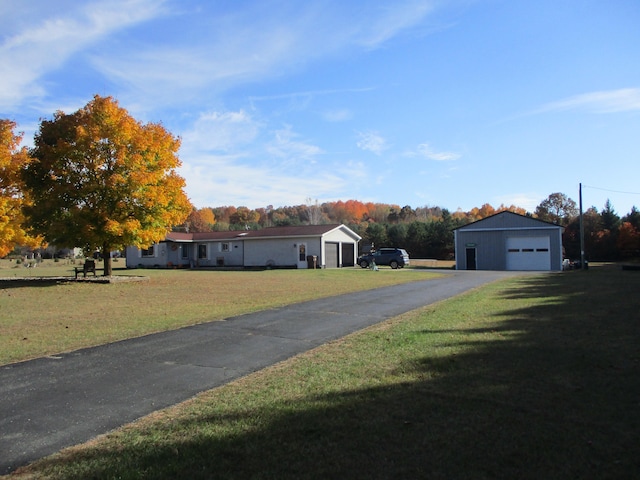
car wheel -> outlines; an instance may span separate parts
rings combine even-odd
[[[362,260],[359,265],[360,265],[362,269],[363,267],[363,269],[368,267],[369,263],[365,260]]]
[[[397,261],[394,260],[390,262],[390,265],[392,269],[397,269],[399,265]]]

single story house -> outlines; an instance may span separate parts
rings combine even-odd
[[[360,237],[346,225],[321,225],[271,227],[260,230],[192,233],[176,232],[168,233],[164,240],[143,250],[132,246],[126,248],[126,264],[128,268],[146,267],[167,268],[205,268],[209,267],[280,268],[334,268],[355,266]]]
[[[562,242],[563,227],[533,218],[507,211],[503,211],[491,216],[455,229],[454,234],[456,270],[497,270],[558,271],[562,270],[563,253]]]

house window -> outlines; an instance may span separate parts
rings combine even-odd
[[[198,258],[201,259],[206,259],[207,257],[207,245],[205,244],[199,244],[198,247]]]
[[[229,252],[230,250],[230,244],[227,242],[223,242],[222,244],[221,242],[220,248],[222,252]]]
[[[154,257],[154,245],[152,245],[146,249],[142,249],[141,252],[142,257]]]

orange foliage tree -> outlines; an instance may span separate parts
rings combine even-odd
[[[212,231],[215,224],[216,223],[215,216],[212,209],[207,207],[199,209],[194,207],[187,218],[185,224],[188,231],[193,232],[207,232]]]
[[[23,227],[24,219],[21,208],[28,203],[28,199],[24,196],[21,186],[20,170],[28,163],[29,157],[26,148],[18,148],[22,137],[14,133],[16,124],[9,120],[0,120],[0,259],[11,252],[16,245],[35,247],[42,243],[42,238],[32,237],[27,234]]]
[[[469,218],[473,221],[479,220],[490,216],[496,213],[496,209],[489,204],[485,203],[479,208],[475,207],[469,211]]]
[[[631,222],[623,222],[619,229],[617,240],[617,246],[618,250],[623,257],[633,256],[638,254],[640,251],[640,232],[635,228]]]
[[[330,202],[323,205],[323,208],[330,218],[337,222],[351,224],[358,224],[368,217],[368,207],[363,203],[356,200],[347,200],[346,202],[342,201]]]
[[[35,137],[30,161],[21,172],[25,188],[33,203],[25,208],[28,223],[34,231],[43,235],[48,242],[59,246],[72,247],[79,246],[88,251],[100,250],[104,259],[104,276],[112,273],[110,251],[133,245],[143,248],[163,239],[172,226],[183,223],[193,207],[183,190],[186,181],[175,172],[180,165],[177,153],[181,142],[157,123],[142,124],[137,121],[111,97],[96,96],[85,107],[71,114],[58,111],[52,120],[43,120]]]

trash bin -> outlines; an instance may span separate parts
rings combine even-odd
[[[317,256],[313,255],[310,255],[305,258],[307,258],[308,268],[311,269],[316,269],[317,267]]]

